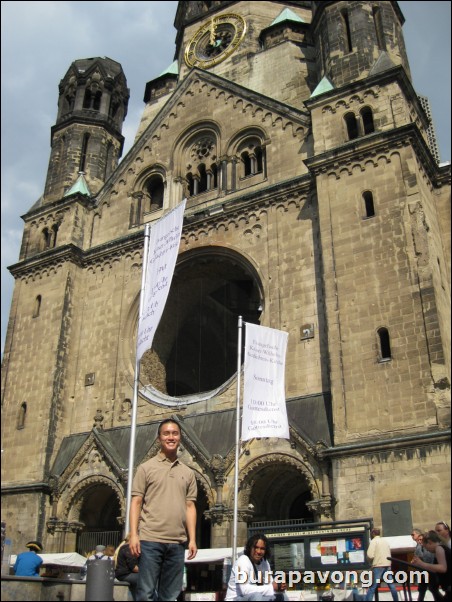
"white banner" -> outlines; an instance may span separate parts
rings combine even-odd
[[[140,360],[143,354],[152,347],[153,339],[164,309],[169,291],[178,254],[182,229],[186,198],[176,208],[152,225],[151,230],[147,257],[143,261],[143,267],[146,271],[142,293],[143,297],[142,314],[138,326],[137,349],[137,359]]]
[[[260,437],[290,438],[285,399],[285,359],[289,333],[257,325],[246,323],[244,374],[244,395],[242,425],[242,441]]]

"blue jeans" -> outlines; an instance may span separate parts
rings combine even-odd
[[[159,601],[164,602],[175,601],[182,590],[183,582],[185,548],[184,544],[173,543],[169,544],[145,541],[140,541],[141,549],[141,554],[139,558],[139,566],[137,592],[137,600],[142,601]]]
[[[392,596],[393,601],[396,602],[398,601],[398,596],[396,588],[394,583],[387,583],[383,581],[383,575],[388,571],[390,571],[390,567],[373,567],[372,570],[372,585],[368,590],[365,599],[367,601],[373,600],[373,596],[379,585],[383,584],[388,586]]]

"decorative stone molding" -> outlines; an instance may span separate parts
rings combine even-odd
[[[334,497],[330,495],[326,495],[306,503],[306,505],[310,511],[314,513],[318,519],[326,518],[330,519],[334,519],[334,507],[336,504]]]
[[[230,510],[226,505],[221,504],[216,505],[209,509],[204,512],[205,519],[210,520],[212,525],[220,525],[224,522],[230,520]]]

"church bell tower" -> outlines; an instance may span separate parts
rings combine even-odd
[[[117,166],[123,147],[122,125],[127,113],[129,94],[125,77],[120,64],[110,58],[90,58],[74,61],[59,85],[59,95],[57,120],[51,131],[51,151],[43,202],[49,203],[59,199],[75,184],[80,174],[84,175],[88,189],[95,195]]]

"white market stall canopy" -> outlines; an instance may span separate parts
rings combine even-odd
[[[214,548],[210,549],[199,549],[195,558],[191,560],[185,560],[186,564],[199,563],[208,563],[223,562],[225,558],[232,558],[232,548]],[[187,557],[189,551],[186,551],[185,556]],[[240,549],[240,553],[242,552]]]
[[[74,552],[69,553],[64,553],[42,554],[38,554],[43,560],[43,566],[48,565],[64,566],[75,567],[79,568],[85,565],[87,559],[83,556]],[[10,561],[10,565],[14,565],[16,561],[16,555],[11,555]]]

